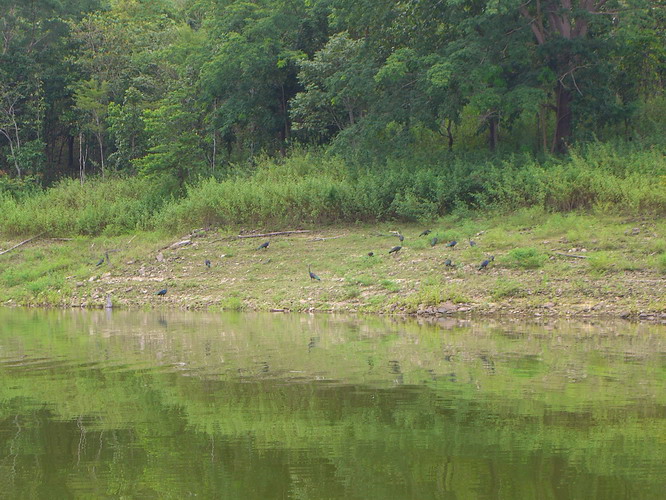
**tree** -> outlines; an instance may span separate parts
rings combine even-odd
[[[80,115],[80,130],[84,133],[91,133],[96,139],[99,150],[99,164],[102,175],[105,173],[105,154],[104,145],[107,126],[106,119],[108,113],[109,99],[109,86],[108,82],[91,79],[86,81],[80,82],[76,85],[74,97],[77,109]]]
[[[573,106],[576,94],[582,94],[577,75],[602,60],[604,52],[608,56],[612,40],[605,37],[613,17],[619,12],[609,10],[608,0],[529,0],[518,5],[518,10],[529,26],[539,47],[542,60],[553,72],[555,76],[554,90],[555,102],[553,106],[555,113],[555,127],[551,148],[553,152],[565,153],[573,130],[574,120]]]
[[[373,78],[377,68],[368,58],[365,52],[363,41],[351,39],[347,33],[338,33],[330,38],[326,46],[316,53],[311,61],[304,59],[299,62],[300,70],[298,77],[304,90],[295,96],[291,103],[293,116],[297,129],[304,130],[321,138],[327,138],[355,125],[366,116],[374,91],[375,83]]]

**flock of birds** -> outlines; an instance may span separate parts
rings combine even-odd
[[[494,261],[494,255],[491,255],[489,258],[481,262],[478,270],[486,269],[490,263]],[[391,254],[397,254],[402,248],[401,244],[390,249],[388,253]],[[457,267],[449,257],[444,261],[444,265],[448,267]],[[459,243],[455,240],[450,240],[445,246],[452,249]],[[433,247],[439,243],[439,238],[433,237],[430,241],[430,246]],[[429,228],[419,234],[419,237],[428,236],[432,232]],[[472,247],[478,246],[475,241],[470,239],[468,244]],[[398,233],[397,236],[402,243],[404,240],[404,236]],[[373,256],[374,252],[369,252],[368,255]]]
[[[494,256],[492,255],[481,262],[478,268],[479,271],[486,269],[490,263],[494,261]],[[97,263],[95,267],[100,267],[104,262],[109,263],[109,255],[106,251],[104,255]],[[308,272],[311,280],[321,281],[320,277],[311,271],[311,266],[308,264]],[[402,245],[398,245],[391,248],[387,254],[396,254],[402,250]],[[256,250],[267,250],[271,241],[266,241],[257,247]],[[446,247],[454,249],[458,243],[456,240],[451,240],[445,244]],[[457,267],[449,257],[444,262],[445,267]],[[439,243],[439,238],[433,237],[430,241],[430,246],[433,247]],[[167,287],[156,292],[155,295],[164,296],[167,294]],[[429,228],[419,234],[419,237],[427,236],[433,232]],[[204,264],[207,268],[211,268],[212,263],[209,259],[205,259]],[[405,238],[401,233],[396,234],[401,244]],[[470,239],[468,244],[472,247],[478,246],[476,242]],[[374,257],[374,252],[370,251],[367,255],[370,257]]]

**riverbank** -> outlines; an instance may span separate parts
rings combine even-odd
[[[115,308],[167,308],[225,310],[367,312],[371,313],[436,315],[463,314],[549,316],[609,316],[666,321],[666,219],[631,219],[606,216],[549,214],[527,209],[507,217],[487,217],[459,220],[449,217],[428,225],[391,224],[293,228],[307,232],[260,237],[266,230],[227,231],[219,229],[201,229],[177,237],[151,232],[114,237],[50,239],[45,234],[0,256],[0,303],[6,306],[105,307],[108,296]],[[0,249],[8,249],[21,241],[2,239]],[[493,254],[495,258],[484,270],[479,265]],[[308,265],[321,280],[309,278]],[[388,255],[390,248],[401,245],[401,251]],[[454,239],[459,243],[451,249],[445,245]],[[265,241],[271,242],[267,249],[257,249]],[[425,228],[433,231],[426,236],[418,236]],[[155,293],[166,288],[164,297]],[[452,266],[444,265],[451,258]]]

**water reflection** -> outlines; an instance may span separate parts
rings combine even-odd
[[[619,323],[579,324],[560,322],[537,325],[447,320],[433,323],[394,319],[298,315],[83,312],[0,310],[0,491],[9,498],[130,497],[179,498],[409,498],[662,498],[666,487],[666,330],[659,326]]]

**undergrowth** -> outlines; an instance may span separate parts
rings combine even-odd
[[[283,160],[266,159],[251,171],[222,179],[208,178],[189,185],[183,193],[169,178],[139,177],[120,179],[92,180],[81,186],[76,180],[63,181],[51,188],[20,196],[8,190],[0,191],[0,232],[9,235],[47,233],[52,236],[123,234],[139,229],[164,230],[172,233],[208,225],[282,228],[287,226],[337,223],[391,221],[429,221],[447,214],[469,215],[470,211],[504,212],[533,207],[536,213],[597,212],[629,215],[666,214],[666,158],[659,148],[628,144],[595,143],[574,149],[567,158],[547,158],[539,161],[527,154],[499,158],[457,155],[440,155],[425,163],[401,159],[362,168],[323,153],[297,153]],[[471,238],[476,228],[463,223],[459,229],[438,236],[441,240]],[[487,236],[501,245],[503,234],[496,232]],[[573,219],[567,221],[573,233],[582,231]],[[530,266],[539,267],[533,259]]]

